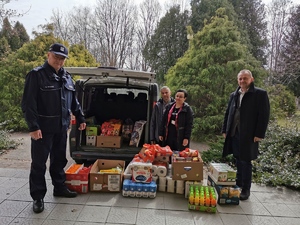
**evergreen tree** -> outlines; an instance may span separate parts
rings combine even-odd
[[[2,30],[1,28],[0,36],[5,38],[9,41],[11,38],[13,34],[13,32],[11,24],[8,19],[9,18],[4,18],[2,25]]]
[[[174,91],[180,88],[184,88],[190,93],[187,101],[193,108],[195,115],[193,134],[193,139],[198,140],[210,134],[214,137],[215,135],[220,133],[229,94],[235,90],[237,86],[237,74],[242,69],[250,69],[254,74],[256,83],[259,85],[261,80],[266,73],[260,66],[260,64],[249,52],[246,45],[241,44],[241,36],[233,21],[229,20],[224,7],[217,10],[216,15],[202,30],[198,32],[190,42],[189,48],[185,55],[179,59],[175,66],[171,67],[166,77],[168,86]]]
[[[29,36],[26,31],[25,27],[24,27],[18,20],[14,26],[13,31],[14,36],[18,39],[18,41],[19,45],[14,47],[16,48],[14,49],[18,49],[22,47],[24,43],[29,42],[30,39]]]
[[[192,10],[191,19],[191,25],[194,32],[195,33],[196,33],[201,30],[202,30],[205,25],[205,21],[209,21],[215,14],[216,10],[221,7],[226,9],[226,15],[228,15],[229,19],[233,21],[237,19],[237,15],[235,14],[233,6],[227,1],[229,0],[191,0],[191,12]]]
[[[282,50],[282,63],[281,67],[283,68],[283,72],[282,83],[289,86],[296,96],[299,97],[300,95],[300,5],[298,5],[291,14],[291,16],[288,22],[288,28],[284,36]]]
[[[3,25],[0,33],[0,37],[2,37],[6,39],[7,40],[10,47],[11,51],[15,51],[20,48],[23,44],[29,41],[29,37],[23,25],[18,22],[17,21],[13,29],[7,17],[3,21]]]
[[[57,39],[51,34],[47,35],[39,35],[32,41],[23,45],[19,50],[8,55],[5,59],[0,62],[0,82],[2,86],[0,90],[0,107],[2,111],[0,115],[0,123],[5,123],[5,128],[15,130],[15,131],[28,129],[22,114],[20,104],[22,97],[25,79],[26,74],[32,69],[43,64],[46,59],[46,55],[50,45],[56,42],[60,42],[68,46],[68,44]],[[70,59],[66,60],[65,66],[98,66],[95,60],[87,50],[82,45],[74,45],[69,48],[69,53]]]
[[[187,49],[188,49],[188,45],[186,29],[189,20],[188,11],[184,11],[183,13],[180,13],[180,6],[178,5],[170,8],[166,14],[160,21],[154,33],[150,39],[147,43],[143,52],[145,59],[148,60],[152,71],[155,71],[157,75],[157,79],[158,83],[164,83],[164,76],[168,70],[171,66],[175,65],[177,59],[182,56]]]
[[[10,51],[10,47],[6,38],[5,37],[1,37],[3,38],[0,38],[0,61],[4,59],[9,53]]]
[[[234,21],[238,28],[242,38],[241,42],[247,45],[250,52],[257,60],[261,61],[261,64],[266,64],[266,53],[268,45],[267,34],[267,28],[266,13],[264,5],[261,0],[192,0],[191,3],[192,9],[191,24],[194,32],[201,30],[205,24],[205,21],[210,19],[218,8],[223,7],[226,9],[229,20]]]
[[[266,64],[266,51],[268,46],[267,33],[267,26],[266,13],[264,5],[261,0],[228,0],[233,4],[235,11],[237,14],[242,27],[248,34],[250,42],[250,47],[249,49],[252,55],[257,59],[263,63],[261,64]]]

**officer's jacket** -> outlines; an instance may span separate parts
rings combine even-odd
[[[40,129],[44,132],[48,132],[52,133],[59,132],[69,127],[71,117],[71,113],[75,116],[77,121],[80,123],[84,123],[84,116],[76,96],[74,84],[70,75],[64,68],[61,68],[57,75],[54,69],[46,62],[42,66],[35,68],[29,72],[26,76],[25,84],[22,102],[22,110],[30,131],[35,131]]]

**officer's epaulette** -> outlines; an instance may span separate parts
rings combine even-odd
[[[34,71],[38,71],[44,68],[42,67],[44,66],[40,66],[36,67],[32,70]]]
[[[68,76],[72,77],[72,74],[70,73],[66,70],[65,70],[67,75],[70,75]]]

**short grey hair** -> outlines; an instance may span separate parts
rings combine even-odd
[[[162,87],[161,87],[160,91],[165,90],[163,89],[167,89],[170,93],[170,88],[168,86],[164,86]]]
[[[251,71],[247,69],[245,69],[241,70],[238,74],[237,77],[242,74],[247,74],[251,76],[249,77],[254,77],[252,76],[252,72]]]

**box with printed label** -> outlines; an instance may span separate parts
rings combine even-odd
[[[91,146],[96,146],[96,136],[86,136],[86,145]]]
[[[199,155],[198,161],[174,161],[172,158],[172,179],[175,180],[181,180],[198,181],[202,181],[203,179],[203,162],[200,156]]]
[[[72,172],[72,169],[80,165],[78,164],[72,164],[66,171],[66,179],[65,183],[69,189],[75,191],[79,193],[88,193],[88,186],[90,167],[83,167],[83,163],[79,168]]]
[[[89,136],[97,136],[98,134],[98,127],[94,126],[87,126],[86,129],[86,135]]]
[[[236,178],[236,169],[235,171],[232,167],[225,163],[210,163],[209,168],[209,172],[210,172],[212,177],[217,178],[215,179],[219,182],[235,182]]]
[[[100,159],[96,160],[92,167],[90,171],[90,177],[89,181],[90,185],[90,191],[103,192],[119,192],[121,191],[123,175],[125,165],[125,161],[119,160],[105,160]]]
[[[96,146],[99,147],[105,147],[116,148],[120,148],[121,146],[122,141],[122,137],[120,136],[107,136],[99,135],[101,136],[97,136]]]
[[[215,178],[213,177],[209,174],[208,177],[207,184],[211,186],[215,187],[216,190],[218,195],[218,204],[221,205],[227,205],[225,204],[232,205],[239,205],[240,189],[237,185],[217,185],[215,182]]]

